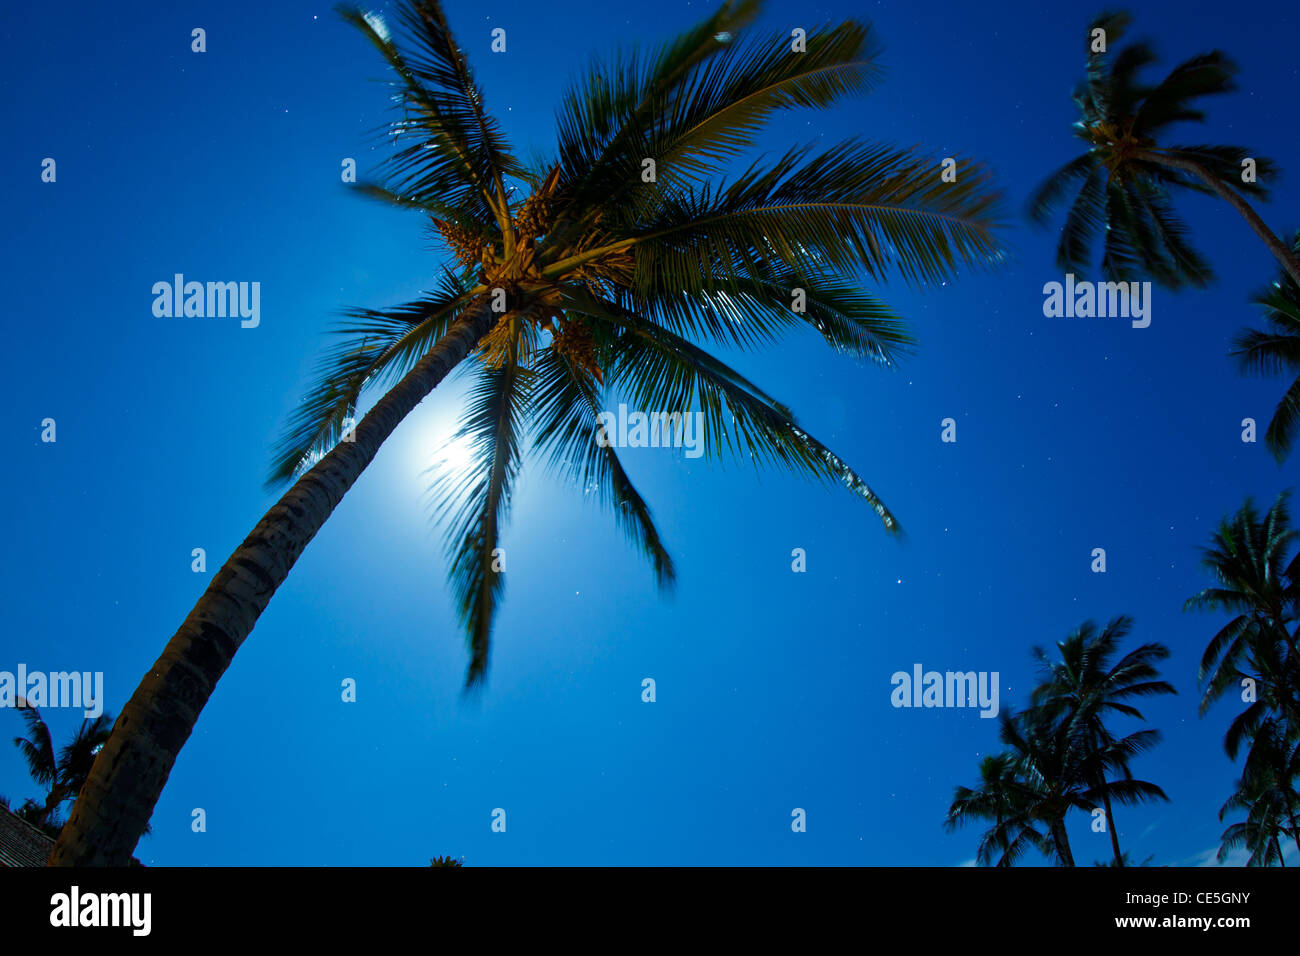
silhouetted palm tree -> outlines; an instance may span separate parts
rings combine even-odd
[[[94,759],[108,738],[113,724],[113,717],[108,714],[84,719],[70,741],[56,754],[52,736],[38,709],[20,698],[17,709],[27,728],[28,736],[13,738],[27,765],[32,779],[47,790],[46,800],[26,819],[38,825],[52,823],[61,804],[77,795],[90,772]]]
[[[1235,792],[1220,810],[1220,821],[1231,811],[1246,810],[1247,820],[1231,824],[1224,832],[1218,858],[1223,862],[1232,850],[1245,847],[1249,852],[1248,866],[1286,866],[1281,840],[1292,839],[1300,850],[1300,827],[1297,823],[1300,799],[1295,785],[1300,777],[1300,745],[1295,730],[1279,719],[1269,717],[1252,734],[1250,750]]]
[[[1027,797],[1026,788],[1017,777],[1019,770],[1014,754],[1002,753],[983,757],[980,763],[980,784],[974,789],[963,786],[957,786],[945,822],[945,828],[950,832],[969,823],[979,821],[993,824],[982,835],[977,852],[977,862],[983,866],[1011,867],[1031,848],[1050,856],[1052,849],[1052,841],[1035,827],[1032,812],[1035,802]]]
[[[1238,357],[1242,371],[1266,375],[1285,374],[1295,376],[1276,408],[1265,434],[1265,442],[1279,462],[1290,453],[1300,429],[1300,284],[1284,270],[1271,286],[1253,296],[1252,301],[1263,308],[1269,328],[1265,330],[1249,329],[1234,339],[1234,355]],[[1291,243],[1292,253],[1300,258],[1300,230]]]
[[[398,149],[371,194],[423,214],[455,256],[437,291],[402,308],[360,311],[289,427],[277,454],[273,480],[299,478],[222,567],[131,698],[73,811],[51,862],[62,864],[124,864],[151,814],[175,760],[223,672],[301,553],[401,420],[476,348],[481,356],[459,434],[472,445],[473,466],[439,492],[449,524],[450,577],[470,648],[469,685],[484,677],[503,582],[495,554],[528,431],[545,460],[584,486],[593,482],[666,587],[675,574],[651,515],[597,421],[609,391],[648,411],[704,414],[704,448],[844,483],[875,510],[889,533],[899,522],[860,476],[798,423],[789,409],[710,353],[711,346],[752,347],[810,327],[836,350],[888,365],[911,343],[896,315],[859,282],[897,274],[920,283],[946,279],[962,266],[996,261],[995,196],[982,169],[966,165],[959,182],[944,182],[934,159],[918,152],[858,141],[792,148],[774,162],[759,158],[728,183],[720,178],[779,110],[827,106],[874,83],[876,43],[867,25],[851,21],[808,33],[805,50],[795,53],[785,32],[745,40],[740,32],[759,12],[754,0],[728,3],[689,32],[656,51],[594,65],[560,105],[557,155],[530,170],[513,157],[436,2],[404,0],[389,25],[356,9],[344,13],[391,65],[400,119],[389,129]],[[351,430],[363,390],[397,382]]]
[[[1117,739],[1106,725],[1106,718],[1115,714],[1139,720],[1146,719],[1130,701],[1145,697],[1177,693],[1160,675],[1155,663],[1168,657],[1169,649],[1158,643],[1144,644],[1114,662],[1120,644],[1131,631],[1132,619],[1124,615],[1112,619],[1100,633],[1090,620],[1057,644],[1059,659],[1052,659],[1039,647],[1034,651],[1048,679],[1033,691],[1033,703],[1048,719],[1061,722],[1068,736],[1083,753],[1082,771],[1091,793],[1102,800],[1115,866],[1124,867],[1112,805],[1113,799],[1128,805],[1152,799],[1169,800],[1160,787],[1131,777],[1130,759],[1160,742],[1159,731],[1147,728]],[[1118,774],[1118,779],[1107,779],[1112,772]]]
[[[1207,646],[1198,674],[1204,689],[1201,706],[1202,713],[1216,700],[1240,689],[1243,706],[1232,720],[1224,739],[1225,753],[1235,760],[1243,745],[1247,745],[1245,764],[1234,793],[1219,812],[1221,821],[1232,811],[1245,810],[1247,819],[1231,824],[1223,834],[1220,861],[1237,848],[1249,850],[1249,866],[1285,865],[1280,841],[1291,836],[1300,848],[1296,822],[1300,801],[1294,789],[1300,762],[1296,749],[1300,720],[1300,653],[1295,649],[1300,556],[1287,559],[1298,533],[1290,527],[1289,494],[1284,491],[1262,517],[1249,497],[1241,509],[1221,523],[1203,557],[1203,566],[1215,577],[1217,586],[1205,589],[1187,601],[1187,609],[1221,609],[1235,615]]]
[[[1089,813],[1095,805],[1085,774],[1086,751],[1070,735],[1066,723],[1053,720],[1047,713],[1036,708],[1031,708],[1018,715],[1006,710],[1001,716],[1000,738],[1009,747],[1017,766],[1017,777],[1021,787],[1019,798],[1027,808],[1027,816],[1046,825],[1059,866],[1076,866],[1066,830],[1066,817],[1072,808]]]
[[[1235,615],[1206,646],[1197,675],[1203,689],[1200,713],[1230,690],[1240,689],[1242,680],[1256,681],[1273,698],[1265,703],[1294,714],[1298,689],[1291,680],[1300,661],[1293,629],[1297,619],[1297,600],[1300,595],[1300,555],[1287,558],[1299,532],[1291,527],[1288,492],[1282,492],[1263,517],[1250,497],[1235,514],[1223,520],[1212,537],[1211,546],[1203,551],[1202,565],[1217,582],[1188,599],[1184,610],[1225,610]]]
[[[1032,708],[1019,714],[1005,709],[1000,716],[1000,738],[1008,750],[980,761],[981,783],[978,788],[957,787],[944,824],[950,830],[976,820],[993,822],[981,839],[977,860],[987,866],[997,854],[999,866],[1010,866],[1031,847],[1055,858],[1059,866],[1075,866],[1065,826],[1066,816],[1072,807],[1091,812],[1087,784],[1083,776],[1083,751],[1070,736],[1064,723],[1054,720],[1042,709]]]
[[[1291,276],[1300,283],[1300,264],[1244,198],[1267,195],[1262,184],[1275,173],[1272,161],[1245,147],[1228,145],[1160,145],[1170,126],[1205,119],[1196,100],[1233,91],[1236,66],[1217,50],[1185,60],[1154,87],[1139,81],[1138,73],[1157,59],[1148,44],[1139,41],[1113,51],[1132,19],[1127,13],[1104,13],[1090,23],[1087,77],[1073,95],[1080,112],[1074,131],[1088,146],[1087,152],[1058,169],[1032,194],[1027,207],[1032,219],[1045,224],[1054,208],[1073,191],[1058,247],[1057,262],[1062,269],[1085,274],[1092,259],[1091,248],[1103,236],[1102,273],[1116,282],[1149,279],[1172,289],[1186,284],[1205,285],[1213,277],[1210,267],[1188,241],[1186,226],[1173,209],[1169,192],[1178,189],[1215,195],[1234,206]],[[1243,182],[1243,160],[1254,159],[1258,181]],[[1105,31],[1104,51],[1091,46],[1092,30]]]

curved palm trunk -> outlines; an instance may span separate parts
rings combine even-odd
[[[1300,264],[1279,237],[1275,235],[1242,197],[1208,172],[1203,166],[1194,162],[1156,152],[1144,151],[1143,157],[1165,166],[1195,175],[1222,199],[1234,207],[1293,279],[1300,285]]]
[[[1125,866],[1119,844],[1113,816],[1112,805],[1108,792],[1104,787],[1102,791],[1103,799],[1103,804],[1115,862],[1115,866],[1121,868]]]
[[[1059,818],[1052,821],[1051,826],[1051,831],[1054,843],[1059,859],[1059,865],[1067,867],[1075,867],[1075,862],[1069,845],[1068,836],[1064,824],[1063,818]]]
[[[46,801],[41,811],[39,822],[45,823],[55,811],[60,803],[68,796],[67,790],[63,785],[55,784],[48,794]]]
[[[383,396],[355,428],[354,441],[342,442],[304,474],[264,517],[222,567],[121,712],[106,744],[98,755],[49,860],[49,865],[128,865],[176,759],[218,681],[292,566],[397,425],[465,358],[490,327],[493,314],[483,304],[466,312],[396,386]]]

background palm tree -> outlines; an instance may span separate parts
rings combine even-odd
[[[1028,817],[1041,822],[1047,828],[1058,866],[1072,867],[1076,866],[1066,828],[1066,818],[1071,808],[1090,812],[1095,803],[1091,798],[1085,774],[1086,753],[1068,731],[1067,725],[1038,708],[1031,708],[1017,715],[1008,710],[1001,715],[1000,737],[1015,761],[1019,791],[1018,797]]]
[[[1139,720],[1146,720],[1131,700],[1177,692],[1170,684],[1161,679],[1155,663],[1168,657],[1169,648],[1157,643],[1144,644],[1115,661],[1121,641],[1131,632],[1132,619],[1124,615],[1113,619],[1099,632],[1090,620],[1057,644],[1059,659],[1053,660],[1039,647],[1034,651],[1048,678],[1033,691],[1032,701],[1048,718],[1062,722],[1074,744],[1083,750],[1083,773],[1092,793],[1101,799],[1112,846],[1114,866],[1125,866],[1112,807],[1114,800],[1127,804],[1154,799],[1169,800],[1160,787],[1132,777],[1130,759],[1160,742],[1160,731],[1147,728],[1117,739],[1106,725],[1106,717],[1116,714]],[[1107,779],[1111,772],[1118,773],[1118,779]]]
[[[759,7],[750,0],[726,4],[692,30],[651,53],[632,53],[592,67],[561,103],[556,155],[530,169],[513,157],[436,2],[406,0],[388,25],[355,9],[343,12],[390,64],[399,118],[386,130],[398,146],[380,181],[361,186],[369,194],[423,214],[454,255],[436,292],[396,310],[357,310],[278,448],[272,481],[297,480],[224,565],[128,702],[69,819],[50,862],[70,865],[126,863],[180,751],[217,682],[296,559],[399,422],[474,349],[481,356],[458,436],[472,445],[473,467],[436,488],[447,525],[452,585],[470,648],[469,685],[483,679],[503,581],[493,559],[528,433],[547,464],[584,484],[594,480],[622,526],[649,558],[661,587],[673,581],[673,566],[643,500],[596,423],[608,390],[646,410],[703,412],[706,455],[729,453],[842,483],[871,506],[891,534],[898,520],[859,475],[797,422],[792,411],[707,351],[713,345],[752,347],[811,326],[834,350],[889,365],[912,342],[891,310],[859,284],[894,274],[918,283],[946,279],[962,266],[996,261],[995,196],[983,169],[967,164],[958,183],[943,183],[936,160],[916,151],[857,141],[793,148],[775,160],[756,160],[730,181],[721,178],[778,110],[824,107],[874,84],[876,43],[868,26],[852,21],[809,32],[804,52],[792,53],[789,35],[743,36]],[[351,430],[363,389],[397,382]]]
[[[1114,52],[1132,19],[1127,13],[1102,13],[1089,24],[1089,38],[1095,29],[1105,30],[1105,52],[1089,47],[1087,75],[1072,97],[1081,112],[1074,131],[1088,146],[1087,152],[1058,169],[1030,196],[1028,211],[1034,221],[1046,223],[1055,207],[1073,191],[1056,254],[1060,269],[1086,274],[1098,234],[1104,233],[1101,273],[1113,281],[1149,279],[1170,288],[1206,285],[1213,276],[1210,267],[1188,241],[1186,226],[1173,210],[1170,192],[1177,189],[1216,195],[1234,207],[1296,282],[1300,282],[1300,262],[1258,216],[1244,197],[1266,198],[1265,182],[1275,173],[1273,162],[1252,149],[1229,145],[1159,145],[1174,123],[1204,121],[1196,100],[1233,91],[1236,67],[1220,50],[1186,59],[1155,86],[1142,83],[1137,74],[1157,60],[1149,44],[1139,41]],[[1242,161],[1253,157],[1259,182],[1242,182]]]
[[[1296,644],[1299,557],[1287,559],[1298,533],[1291,528],[1287,492],[1281,493],[1265,515],[1260,515],[1251,499],[1221,523],[1203,557],[1203,565],[1217,581],[1188,600],[1186,609],[1221,609],[1235,614],[1206,647],[1198,675],[1203,685],[1202,714],[1217,699],[1239,690],[1244,705],[1230,723],[1223,742],[1226,755],[1235,760],[1244,744],[1247,750],[1243,771],[1234,792],[1219,812],[1221,820],[1232,811],[1245,810],[1247,819],[1231,824],[1222,835],[1221,861],[1234,849],[1248,849],[1250,866],[1284,865],[1281,841],[1292,837],[1300,849],[1297,815],[1300,803],[1295,786],[1300,769],[1300,658]]]
[[[1228,813],[1238,810],[1246,810],[1246,820],[1230,824],[1222,835],[1218,861],[1225,862],[1233,850],[1245,848],[1249,853],[1246,866],[1285,866],[1285,854],[1282,841],[1294,836],[1300,846],[1300,837],[1296,837],[1294,775],[1297,769],[1292,761],[1284,762],[1284,768],[1263,760],[1255,762],[1248,760],[1246,770],[1238,781],[1234,792],[1221,809],[1219,815],[1221,821]],[[1291,775],[1290,780],[1279,777],[1278,769],[1287,769]]]
[[[1265,434],[1265,442],[1280,463],[1290,453],[1300,428],[1300,283],[1283,269],[1278,278],[1266,289],[1252,297],[1252,302],[1262,307],[1268,326],[1267,330],[1251,329],[1240,334],[1234,341],[1234,355],[1238,357],[1242,371],[1269,375],[1283,373],[1296,375],[1275,410]],[[1290,247],[1294,256],[1300,257],[1300,231],[1296,231]]]
[[[1000,716],[1000,737],[1007,750],[980,761],[981,783],[975,788],[957,787],[944,824],[950,831],[975,820],[992,823],[981,838],[976,860],[982,865],[1012,866],[1030,847],[1055,858],[1058,866],[1076,865],[1065,825],[1070,811],[1077,808],[1091,814],[1099,802],[1103,805],[1113,852],[1112,866],[1126,866],[1126,856],[1119,847],[1112,803],[1134,804],[1153,799],[1169,799],[1157,785],[1132,777],[1131,760],[1160,741],[1159,732],[1149,728],[1116,738],[1105,721],[1112,714],[1145,720],[1131,700],[1177,692],[1159,676],[1155,663],[1169,655],[1167,647],[1146,643],[1115,661],[1120,642],[1131,632],[1132,619],[1120,615],[1100,631],[1088,621],[1058,644],[1059,659],[1051,659],[1040,647],[1033,650],[1047,678],[1031,692],[1031,706],[1018,714],[1008,710]]]
[[[1052,852],[1052,841],[1037,828],[1031,811],[1034,805],[1018,776],[1019,770],[1015,757],[1010,752],[984,756],[980,763],[980,783],[975,789],[957,785],[945,822],[945,829],[950,832],[972,822],[987,822],[991,824],[981,837],[977,852],[977,862],[983,866],[1009,867],[1013,865],[1031,848],[1048,855]]]
[[[1280,840],[1291,839],[1300,851],[1300,795],[1297,791],[1297,781],[1300,777],[1300,734],[1295,726],[1282,719],[1269,717],[1252,731],[1250,748],[1236,790],[1220,811],[1221,821],[1231,810],[1247,810],[1247,820],[1232,825],[1225,831],[1219,857],[1223,860],[1234,848],[1245,847],[1251,852],[1250,865],[1286,865]]]
[[[78,794],[90,772],[94,759],[108,738],[113,722],[111,713],[84,719],[68,743],[56,753],[51,732],[37,709],[20,698],[17,709],[27,728],[27,736],[12,739],[28,766],[29,773],[35,782],[46,789],[46,797],[43,803],[28,801],[31,805],[24,804],[24,818],[55,836],[62,824],[56,822],[60,805]]]
[[[1067,813],[1074,808],[1090,811],[1094,804],[1088,799],[1088,786],[1083,775],[1083,751],[1070,736],[1064,723],[1053,719],[1042,709],[1033,708],[1018,714],[1006,709],[1000,716],[1000,738],[1007,749],[1000,754],[984,758],[980,764],[981,784],[976,788],[957,787],[945,821],[945,828],[951,830],[975,820],[994,823],[982,836],[976,860],[988,866],[997,854],[997,866],[1011,866],[1031,847],[1055,858],[1058,866],[1075,866],[1065,824]]]
[[[1287,559],[1299,532],[1291,527],[1288,492],[1281,493],[1265,515],[1261,516],[1250,497],[1235,514],[1223,520],[1202,556],[1202,565],[1216,582],[1187,600],[1185,610],[1226,610],[1235,616],[1208,642],[1197,675],[1204,689],[1200,707],[1201,713],[1230,690],[1239,688],[1243,679],[1251,679],[1261,688],[1264,705],[1290,710],[1297,697],[1287,675],[1295,673],[1283,663],[1300,664],[1293,627],[1297,618],[1297,601],[1300,596],[1300,555]]]

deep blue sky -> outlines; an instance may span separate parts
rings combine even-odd
[[[1041,286],[1062,276],[1053,263],[1054,234],[1028,229],[1019,212],[1028,190],[1076,151],[1069,94],[1082,69],[1082,33],[1094,7],[1025,3],[770,4],[764,22],[782,32],[851,16],[870,18],[884,42],[885,83],[830,113],[778,117],[770,146],[855,135],[985,158],[1007,194],[1009,266],[918,294],[895,282],[883,290],[921,339],[920,352],[896,373],[855,365],[805,337],[735,361],[864,474],[903,521],[907,542],[888,541],[870,510],[843,490],[649,449],[624,455],[679,563],[679,589],[665,600],[608,515],[532,468],[522,481],[507,534],[508,582],[487,691],[468,703],[459,695],[467,659],[449,599],[440,529],[431,526],[422,472],[453,427],[460,386],[441,389],[404,423],[301,559],[223,679],[177,764],[137,854],[147,864],[420,864],[441,853],[475,864],[961,864],[973,858],[978,832],[941,830],[954,784],[974,782],[978,756],[997,748],[996,723],[969,710],[894,710],[889,675],[912,667],[999,671],[1003,707],[1022,704],[1034,678],[1030,647],[1055,642],[1086,619],[1133,614],[1136,638],[1170,645],[1166,674],[1181,692],[1146,709],[1167,740],[1134,768],[1170,793],[1170,805],[1117,811],[1123,845],[1163,863],[1195,862],[1218,847],[1218,812],[1236,772],[1219,747],[1230,704],[1198,720],[1195,663],[1218,621],[1181,613],[1182,600],[1203,585],[1196,550],[1248,493],[1268,502],[1296,473],[1239,438],[1242,417],[1266,423],[1283,383],[1240,378],[1225,353],[1233,333],[1256,318],[1246,296],[1275,275],[1274,261],[1231,209],[1198,197],[1178,203],[1220,279],[1209,291],[1156,295],[1150,329],[1115,320],[1043,318]],[[10,9],[2,29],[7,383],[2,574],[7,604],[0,668],[104,670],[109,709],[116,713],[208,582],[190,570],[191,548],[206,547],[213,572],[275,498],[262,488],[271,444],[300,393],[338,309],[403,303],[432,285],[439,260],[417,217],[350,196],[338,177],[344,156],[372,166],[370,131],[389,118],[380,57],[324,3],[83,4]],[[518,152],[551,146],[554,104],[591,51],[665,38],[701,18],[708,4],[448,3],[448,14]],[[1242,63],[1241,92],[1212,103],[1208,127],[1184,139],[1247,144],[1293,173],[1298,161],[1294,5],[1269,1],[1234,19],[1210,3],[1137,2],[1135,34],[1154,36],[1164,67],[1216,45]],[[198,280],[260,280],[262,323],[153,317],[151,284],[179,272]],[[0,790],[15,803],[36,793],[7,739],[22,729],[16,713],[0,711]],[[1300,186],[1287,178],[1262,213],[1277,232],[1300,228]],[[1071,833],[1080,863],[1107,858],[1108,843],[1078,819]],[[489,53],[490,29],[508,29],[508,53]],[[48,711],[60,741],[80,718]],[[39,442],[42,418],[58,420],[58,444]],[[358,679],[359,703],[340,702],[342,678]],[[939,442],[942,418],[957,419],[958,443]],[[1108,573],[1089,572],[1092,548],[1107,549]],[[808,833],[790,832],[793,807],[808,810]],[[57,184],[39,182],[45,156],[58,160]],[[194,26],[206,28],[208,53],[189,52]],[[808,573],[790,572],[793,547],[807,549]],[[658,702],[641,703],[641,678],[657,680]],[[191,833],[192,808],[207,810],[208,832]],[[490,832],[495,807],[507,809],[507,833]]]

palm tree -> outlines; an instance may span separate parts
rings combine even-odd
[[[649,557],[660,586],[671,584],[675,571],[649,511],[596,422],[608,390],[616,390],[647,410],[704,413],[706,453],[731,453],[845,484],[872,507],[889,533],[899,522],[861,477],[795,420],[792,412],[709,352],[708,345],[755,346],[810,326],[838,351],[890,366],[911,343],[897,316],[858,282],[893,275],[928,283],[1001,257],[994,236],[997,198],[983,169],[968,165],[959,183],[943,182],[936,162],[916,151],[850,140],[825,149],[797,146],[775,160],[757,159],[729,182],[719,179],[779,110],[824,107],[874,84],[876,43],[868,25],[850,21],[809,34],[804,52],[793,53],[788,35],[739,37],[759,9],[756,0],[727,3],[693,29],[657,50],[593,65],[560,105],[557,152],[533,169],[514,159],[435,0],[402,0],[393,27],[354,8],[342,14],[374,44],[392,69],[399,118],[389,129],[397,148],[382,177],[363,191],[424,215],[455,256],[436,292],[396,310],[358,310],[277,449],[273,481],[297,480],[221,569],[128,702],[50,860],[52,864],[123,864],[144,828],[179,752],[222,673],[302,551],[402,419],[474,350],[480,355],[459,436],[473,448],[473,468],[438,490],[449,525],[450,576],[470,648],[469,686],[486,675],[492,623],[504,584],[492,558],[508,509],[527,429],[547,462],[585,483],[595,482],[623,528]],[[349,427],[364,390],[396,381],[353,429]]]
[[[1030,849],[1036,849],[1046,855],[1051,854],[1052,842],[1036,827],[1031,811],[1034,802],[1025,798],[1025,787],[1019,779],[1016,759],[1010,752],[984,756],[979,765],[980,783],[976,788],[957,786],[944,825],[949,832],[974,821],[986,821],[992,824],[981,837],[977,852],[977,862],[983,866],[1011,867]]]
[[[950,830],[974,820],[988,820],[995,824],[982,837],[977,859],[986,866],[1000,850],[999,866],[1010,866],[1031,847],[1055,858],[1058,866],[1075,867],[1065,825],[1066,816],[1072,807],[1089,811],[1093,808],[1083,774],[1083,753],[1062,722],[1053,719],[1039,707],[1016,714],[1008,709],[1000,714],[1000,737],[1007,751],[981,761],[981,786],[976,789],[958,787],[944,824]]]
[[[1296,376],[1276,408],[1265,434],[1265,442],[1280,463],[1290,453],[1300,429],[1300,283],[1284,270],[1271,286],[1252,297],[1252,302],[1262,307],[1269,328],[1265,330],[1253,329],[1241,333],[1234,341],[1233,355],[1238,357],[1242,371],[1270,375],[1284,372]],[[1291,242],[1292,254],[1300,258],[1300,230]]]
[[[1113,799],[1127,804],[1168,798],[1159,786],[1133,778],[1129,765],[1131,758],[1160,742],[1159,730],[1140,730],[1119,739],[1114,736],[1104,721],[1112,713],[1145,721],[1141,712],[1128,701],[1177,692],[1168,682],[1161,680],[1155,663],[1170,656],[1168,648],[1158,643],[1146,643],[1115,661],[1119,646],[1132,630],[1132,619],[1124,615],[1112,619],[1100,633],[1090,620],[1057,644],[1059,660],[1053,660],[1039,647],[1034,651],[1048,679],[1033,691],[1032,701],[1047,717],[1062,723],[1068,736],[1083,751],[1083,774],[1091,792],[1102,800],[1115,866],[1124,867],[1112,806]],[[1119,779],[1107,780],[1110,770],[1119,773]]]
[[[1246,820],[1231,824],[1223,834],[1220,861],[1238,847],[1250,850],[1249,866],[1284,865],[1280,840],[1290,835],[1300,848],[1300,833],[1296,821],[1300,800],[1294,785],[1300,770],[1300,655],[1297,651],[1295,626],[1300,608],[1300,556],[1287,560],[1298,533],[1290,527],[1289,494],[1283,491],[1263,517],[1249,497],[1241,509],[1221,523],[1203,557],[1203,566],[1216,578],[1216,586],[1205,589],[1186,602],[1187,609],[1224,609],[1235,614],[1205,648],[1198,676],[1204,688],[1201,706],[1202,714],[1216,700],[1247,681],[1257,689],[1254,697],[1231,721],[1223,742],[1228,758],[1235,760],[1243,744],[1248,744],[1245,765],[1234,792],[1220,811],[1220,820],[1233,810],[1246,810]]]
[[[1300,282],[1300,262],[1258,216],[1244,197],[1264,198],[1267,193],[1259,181],[1243,182],[1243,160],[1254,158],[1258,180],[1266,180],[1275,172],[1272,161],[1245,147],[1226,145],[1159,145],[1169,126],[1205,119],[1196,100],[1233,91],[1236,67],[1222,52],[1214,51],[1185,60],[1154,87],[1139,81],[1138,74],[1157,59],[1148,43],[1136,42],[1111,55],[1132,19],[1127,13],[1104,13],[1090,23],[1089,36],[1097,29],[1105,30],[1105,52],[1090,48],[1086,78],[1072,97],[1081,112],[1074,131],[1087,145],[1087,152],[1059,168],[1032,193],[1027,208],[1033,220],[1045,224],[1058,204],[1073,192],[1056,254],[1060,269],[1085,274],[1099,232],[1104,232],[1101,272],[1114,282],[1148,278],[1169,288],[1206,285],[1213,276],[1210,267],[1188,241],[1186,226],[1173,210],[1170,193],[1174,189],[1216,195],[1236,209],[1295,281]]]
[[[1300,659],[1294,632],[1300,595],[1300,554],[1288,561],[1288,554],[1300,533],[1290,525],[1289,493],[1283,491],[1262,518],[1250,497],[1234,515],[1223,520],[1212,537],[1211,546],[1203,551],[1202,565],[1217,582],[1185,601],[1184,610],[1225,610],[1235,615],[1209,642],[1202,657],[1197,677],[1204,689],[1199,711],[1204,714],[1213,702],[1249,678],[1264,691],[1258,697],[1265,707],[1275,707],[1297,717],[1300,687],[1293,681]]]
[[[1242,775],[1233,794],[1220,810],[1220,821],[1233,810],[1246,810],[1247,820],[1231,824],[1224,832],[1218,858],[1222,862],[1233,849],[1243,848],[1249,850],[1248,866],[1286,866],[1281,841],[1290,837],[1300,850],[1300,827],[1297,823],[1300,798],[1295,786],[1300,774],[1300,740],[1293,728],[1282,721],[1270,717],[1255,731]]]
[[[49,825],[57,835],[56,816],[61,804],[77,795],[89,774],[95,758],[109,737],[113,722],[112,716],[107,714],[85,719],[68,743],[56,754],[51,733],[37,708],[20,698],[18,702],[18,712],[27,727],[28,737],[15,737],[13,741],[21,752],[33,780],[48,791],[43,804],[33,804],[25,818],[39,826]]]

